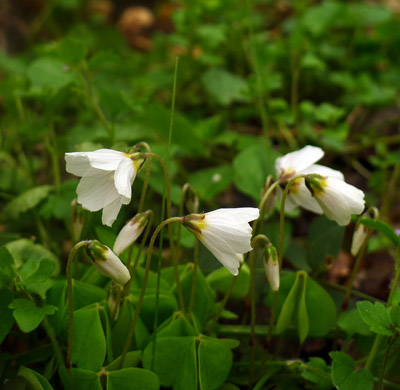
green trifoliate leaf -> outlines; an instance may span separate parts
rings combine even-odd
[[[42,307],[36,306],[32,301],[22,298],[18,298],[13,300],[9,307],[10,308],[14,309],[13,315],[18,325],[23,332],[30,332],[37,328],[45,316],[54,314],[57,309],[55,306],[50,305],[46,305]]]
[[[365,323],[369,326],[372,331],[379,334],[388,336],[392,335],[392,331],[390,330],[391,320],[389,310],[382,304],[376,301],[375,305],[368,301],[357,302],[357,308],[361,317]]]

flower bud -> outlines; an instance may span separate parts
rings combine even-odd
[[[279,290],[280,282],[280,273],[278,257],[275,247],[270,244],[265,247],[263,251],[263,261],[266,273],[266,276],[272,290],[277,291]]]
[[[71,208],[70,206],[71,214],[71,222],[72,236],[74,243],[79,241],[80,239],[84,224],[84,211],[83,207],[79,204],[77,203],[77,199],[73,199],[71,203]]]
[[[368,235],[368,229],[365,225],[358,223],[355,228],[353,235],[351,247],[351,255],[356,256],[359,252],[362,246]]]
[[[96,240],[90,242],[86,249],[88,255],[93,262],[98,271],[104,275],[123,285],[129,281],[131,277],[129,271],[125,265],[121,261],[111,250],[111,249]]]
[[[147,212],[139,213],[125,224],[126,225],[122,228],[117,237],[113,247],[113,251],[118,255],[120,254],[127,248],[132,244],[133,244],[143,231],[147,224],[148,220],[149,211],[145,211]]]

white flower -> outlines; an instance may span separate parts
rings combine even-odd
[[[276,249],[272,245],[268,245],[264,248],[263,255],[263,261],[266,273],[266,276],[272,290],[273,291],[278,291],[280,284],[280,273],[278,257]]]
[[[121,230],[118,235],[115,242],[113,247],[113,251],[118,255],[121,253],[132,244],[133,244],[143,231],[147,224],[149,211],[138,214],[127,222]]]
[[[78,152],[65,154],[67,172],[71,173],[82,178],[77,188],[78,202],[85,208],[91,211],[97,211],[103,208],[102,219],[102,223],[109,226],[115,221],[122,205],[130,203],[131,197],[131,187],[133,182],[140,167],[144,161],[144,155],[140,153],[129,154],[109,149],[100,149],[92,152]]]
[[[335,221],[340,225],[345,226],[350,222],[351,216],[353,214],[360,214],[364,209],[364,193],[355,187],[339,179],[331,177],[326,177],[316,174],[311,174],[306,177],[305,182],[307,187],[316,201],[317,201],[324,213],[328,218]]]
[[[197,236],[198,238],[223,265],[234,275],[238,275],[238,271],[240,264],[240,258],[238,255],[246,253],[252,249],[251,242],[252,230],[248,222],[255,220],[259,217],[259,208],[243,207],[245,208],[225,208],[202,214],[191,214],[183,218],[183,223],[186,228]]]
[[[343,174],[338,171],[315,163],[323,157],[324,153],[322,149],[318,147],[308,145],[297,151],[289,153],[284,156],[277,159],[275,163],[275,169],[277,175],[283,183],[288,180],[297,175],[310,174],[315,173],[323,176],[336,178],[340,180],[344,180]],[[299,206],[303,208],[318,214],[322,214],[323,210],[315,199],[311,196],[310,191],[306,188],[303,177],[294,182],[286,199],[285,208],[289,212]]]
[[[96,240],[94,240],[88,245],[87,249],[87,253],[93,262],[98,271],[104,275],[123,285],[129,281],[131,277],[129,271],[125,265],[121,261],[111,250],[111,249]]]

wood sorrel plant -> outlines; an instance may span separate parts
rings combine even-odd
[[[296,166],[296,158],[309,150],[321,152],[318,148],[310,147],[277,159],[277,180],[268,180],[259,207],[223,208],[211,212],[172,216],[171,195],[168,169],[163,160],[146,146],[147,152],[130,154],[104,149],[94,152],[67,153],[67,167],[86,180],[78,189],[78,200],[86,209],[103,210],[103,223],[108,224],[117,219],[121,206],[131,198],[131,186],[140,166],[153,159],[160,161],[166,179],[167,217],[154,230],[147,248],[144,266],[142,253],[153,225],[153,210],[139,212],[121,229],[113,244],[122,261],[107,246],[96,240],[80,241],[71,249],[65,276],[48,283],[58,263],[45,257],[37,263],[28,259],[22,266],[17,263],[18,253],[13,245],[1,248],[1,288],[6,315],[2,330],[4,339],[15,321],[22,332],[31,333],[42,325],[55,357],[52,371],[36,371],[21,365],[17,373],[28,383],[40,383],[41,388],[112,389],[155,389],[171,387],[178,390],[217,389],[229,386],[259,388],[268,380],[267,374],[284,383],[280,376],[290,372],[295,384],[307,382],[309,387],[345,389],[356,380],[364,389],[381,388],[390,382],[385,377],[396,362],[400,324],[400,295],[397,284],[400,275],[398,258],[399,236],[373,212],[373,220],[368,213],[359,219],[356,226],[365,226],[367,232],[357,250],[357,260],[347,288],[323,281],[321,255],[340,247],[341,236],[336,233],[354,212],[361,213],[364,203],[362,192],[345,183],[342,175],[324,176],[330,169],[316,165]],[[373,231],[379,231],[395,244],[395,273],[386,305],[352,289],[354,277]],[[306,269],[286,269],[285,264],[285,212],[288,200],[290,210],[299,205],[328,216],[315,220],[317,241],[313,242]],[[158,278],[152,270],[154,246],[162,229],[174,222],[183,225],[223,264],[223,268],[208,273],[201,261],[207,252],[198,252],[198,245],[189,246],[182,230],[176,243],[172,228],[168,230],[169,242],[163,257],[171,261],[172,267],[163,266]],[[302,359],[303,346],[319,337],[337,344],[328,361],[318,358]],[[349,350],[350,343],[359,334],[368,337],[373,347],[358,364],[365,365],[358,370]],[[280,205],[280,227],[272,234],[269,227],[272,208],[278,186],[283,189]],[[230,310],[249,294],[250,317],[229,325],[236,315]],[[147,182],[152,178],[148,169],[140,198],[140,209],[146,201]],[[73,232],[73,241],[82,233],[86,218],[79,210],[79,232]],[[266,271],[271,289],[257,277]],[[260,232],[277,236],[277,252],[270,238]],[[330,292],[336,289],[343,293],[335,302]],[[184,194],[189,193],[192,204],[194,191],[185,185]],[[242,362],[234,361],[232,349],[237,350]],[[260,307],[268,310],[268,317],[259,316]],[[284,357],[288,353],[298,359],[289,363]],[[294,352],[289,352],[294,339],[297,345]],[[135,242],[141,233],[144,237],[139,245]],[[341,185],[332,185],[331,180],[340,181]],[[326,244],[336,236],[338,242]],[[357,229],[354,240],[361,239]],[[93,271],[95,266],[105,277]],[[108,298],[105,288],[110,282]],[[263,211],[268,203],[269,213]],[[261,348],[263,338],[267,347]],[[76,219],[76,211],[70,215]]]

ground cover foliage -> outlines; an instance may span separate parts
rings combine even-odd
[[[400,9],[397,1],[310,1],[231,0],[127,2],[59,0],[45,1],[13,0],[1,4],[2,20],[0,62],[0,201],[0,366],[1,386],[6,389],[172,389],[176,390],[311,389],[367,390],[400,388],[400,327],[399,196],[400,150],[398,94],[400,86]],[[326,152],[319,163],[342,172],[347,182],[365,192],[365,212],[345,224],[335,221],[335,207],[319,216],[300,207],[283,213],[282,194],[297,183],[284,181],[275,168],[277,158],[312,144]],[[146,156],[133,183],[131,201],[122,207],[111,227],[102,223],[102,213],[82,209],[76,200],[79,177],[66,173],[65,153],[94,151],[105,148]],[[175,220],[150,242],[150,237],[164,219],[223,208],[260,207],[262,216],[253,225],[252,251],[245,255],[238,276],[233,276],[192,233]],[[98,271],[104,244],[111,249],[126,221],[145,210],[147,225],[141,225],[138,239],[118,256],[129,268],[131,280],[122,287],[116,274],[113,280]],[[315,182],[322,178],[309,175],[303,179],[316,200]],[[276,292],[277,274],[263,263],[279,263],[280,285]],[[170,181],[170,197],[161,160],[165,162]]]

